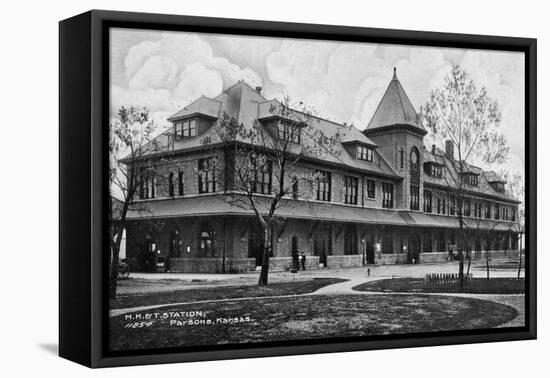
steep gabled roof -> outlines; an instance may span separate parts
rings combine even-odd
[[[170,121],[172,121],[192,115],[199,114],[214,118],[218,118],[222,102],[202,96],[167,119]]]
[[[420,134],[425,135],[427,132],[418,119],[417,113],[397,77],[395,67],[394,74],[374,114],[365,131],[369,132],[393,126],[407,126]]]
[[[467,172],[474,173],[479,175],[478,186],[472,186],[468,184],[465,189],[481,196],[488,196],[509,202],[514,202],[519,203],[518,199],[513,196],[509,191],[499,192],[490,184],[495,181],[505,181],[493,171],[485,171],[481,168],[467,163]],[[454,178],[458,178],[458,164],[456,160],[452,160],[448,158],[443,150],[435,148],[433,153],[424,148],[423,159],[425,163],[430,162],[439,164],[443,166],[444,172],[448,178],[442,177],[441,178],[424,175],[424,182],[427,184],[436,185],[440,187],[449,187],[454,185],[458,186]]]
[[[484,173],[486,178],[487,178],[488,182],[492,183],[495,182],[500,182],[504,183],[506,181],[495,172],[493,171],[488,171]]]
[[[360,131],[352,125],[343,128],[341,132],[341,137],[340,139],[342,144],[349,143],[356,143],[363,144],[375,147],[378,146],[373,141],[366,136]]]
[[[219,95],[212,99],[202,97],[175,114],[167,120],[171,121],[192,114],[204,112],[214,118],[219,118],[224,113],[238,120],[247,129],[252,129],[256,121],[274,114],[270,109],[280,103],[276,100],[267,100],[257,91],[244,82],[240,81],[226,89]],[[397,174],[379,152],[375,150],[373,162],[362,161],[350,154],[343,144],[344,143],[353,141],[375,147],[375,143],[353,126],[343,125],[320,117],[312,116],[308,118],[313,129],[320,131],[329,138],[334,137],[341,142],[335,146],[335,151],[327,151],[321,148],[309,157],[321,161],[344,166],[388,177],[398,178]],[[212,145],[221,142],[220,138],[213,126],[196,137],[176,140],[173,137],[173,128],[168,129],[154,139],[156,146],[162,148],[169,148],[171,153],[179,151],[198,149],[205,147],[203,142],[207,137]],[[297,153],[301,151],[298,145],[290,149],[291,153],[295,148]],[[301,113],[297,110],[291,109],[291,112]]]

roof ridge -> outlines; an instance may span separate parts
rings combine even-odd
[[[362,132],[355,125],[342,123],[319,116],[312,114],[307,114],[304,112],[291,107],[288,107],[292,110],[299,113],[307,115],[313,118],[327,122],[339,127],[344,128],[348,128],[352,125],[357,131]],[[264,103],[269,102],[275,101],[281,104],[281,102],[278,98],[274,98],[270,100],[265,99]]]
[[[381,106],[384,98],[389,90],[389,84],[385,91],[376,108],[375,112],[374,112],[372,117],[368,124],[366,129],[368,129],[371,123],[374,119],[374,118]]]
[[[407,121],[407,116],[404,108],[405,108],[401,94],[401,92],[399,89],[400,83],[395,73],[394,72],[395,78],[392,82],[395,81],[397,86],[397,94],[399,98],[399,100],[401,104],[401,109],[403,113],[404,120]],[[395,68],[394,69],[395,71]],[[406,94],[405,95],[406,97]]]

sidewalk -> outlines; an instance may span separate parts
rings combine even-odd
[[[444,262],[442,263],[410,264],[402,265],[369,265],[364,267],[342,268],[330,268],[300,271],[294,274],[287,271],[273,271],[269,273],[269,281],[276,282],[290,281],[320,277],[328,277],[352,279],[369,277],[368,270],[370,270],[370,277],[422,277],[430,273],[458,273],[458,262]],[[251,282],[256,282],[259,276],[259,272],[254,272],[224,274],[208,273],[131,273],[131,278],[150,280],[179,280],[191,283],[217,283],[226,282],[232,284]],[[490,277],[517,277],[517,270],[495,270],[490,272]],[[475,277],[485,277],[487,271],[473,268],[482,264],[482,260],[472,261],[472,267],[470,271]],[[495,260],[491,263],[495,264],[499,260]],[[520,276],[524,276],[523,269]],[[467,263],[465,263],[465,271],[467,268]]]

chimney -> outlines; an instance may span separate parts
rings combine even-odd
[[[453,159],[454,161],[454,145],[452,141],[450,140],[446,140],[445,145],[446,156],[450,159]]]
[[[258,94],[261,95],[262,89],[262,87],[260,86],[256,86],[255,89]]]
[[[432,144],[432,148],[431,151],[433,155],[435,155],[436,147],[436,145],[434,144]]]

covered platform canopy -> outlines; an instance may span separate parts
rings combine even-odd
[[[402,226],[432,227],[458,229],[459,225],[458,217],[390,209],[378,209],[312,201],[283,199],[275,212],[276,216],[283,218],[298,219],[317,221],[325,221]],[[140,204],[140,211],[129,211],[127,219],[131,220],[155,218],[193,217],[216,216],[254,216],[254,213],[248,205],[246,196],[238,194],[233,196],[221,194],[194,196],[193,197],[161,199],[150,201],[144,206]],[[467,228],[500,231],[514,231],[518,226],[513,222],[489,220],[474,218],[465,218],[464,222]],[[267,214],[269,203],[268,199],[259,196],[254,198],[261,213]]]

